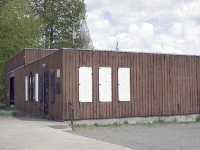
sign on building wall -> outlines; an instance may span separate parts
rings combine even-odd
[[[111,68],[105,67],[100,67],[99,70],[99,101],[102,102],[111,102],[112,100],[112,83]]]
[[[60,69],[57,69],[57,78],[60,78]]]
[[[130,68],[118,68],[118,95],[119,101],[130,101]]]
[[[82,102],[92,102],[92,68],[90,67],[80,67],[79,70],[79,101]]]

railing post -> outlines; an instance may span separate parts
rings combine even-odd
[[[71,102],[70,101],[68,107],[69,105],[69,114],[71,122],[71,127],[73,131],[73,127],[74,115],[73,107]]]

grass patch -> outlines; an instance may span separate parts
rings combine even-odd
[[[196,118],[196,122],[200,123],[200,116]]]
[[[6,105],[1,103],[0,104],[0,110],[2,110],[6,109]]]
[[[86,128],[90,126],[91,125],[83,124],[75,124],[74,127],[77,128]]]
[[[39,114],[35,116],[43,119],[51,120],[54,120],[54,117],[50,114],[46,114],[42,113],[44,114]]]
[[[162,124],[169,123],[167,121],[159,118],[157,120],[153,121],[153,124]]]
[[[196,120],[188,122],[189,121],[182,122],[178,121],[177,118],[170,119],[170,120],[162,118],[158,118],[152,122],[147,123],[149,122],[144,123],[146,122],[140,122],[132,124],[126,120],[123,122],[117,122],[117,121],[111,124],[106,124],[100,125],[102,124],[94,123],[93,125],[81,124],[75,124],[74,127],[75,132],[77,130],[89,130],[93,129],[93,130],[99,127],[103,127],[112,128],[122,126],[128,125],[131,126],[143,126],[151,128],[152,127],[168,125],[173,124],[189,124],[200,123],[200,116],[196,118]]]
[[[96,124],[94,125],[80,124],[76,124],[74,125],[73,126],[73,130],[76,131],[83,130],[84,129],[88,130],[92,129],[96,127],[100,127]]]
[[[111,128],[123,126],[127,125],[132,126],[143,126],[151,128],[151,127],[155,127],[161,125],[178,124],[188,124],[195,123],[195,121],[191,122],[177,122],[179,121],[175,118],[171,120],[166,120],[161,118],[157,118],[159,119],[152,121],[154,122],[146,123],[141,123],[139,122],[135,124],[132,124],[127,121],[121,122],[122,123],[115,121],[117,122],[115,122],[111,124],[103,124],[103,125],[96,123],[92,125],[82,124],[75,124],[74,127],[75,132],[77,130],[85,130],[83,129],[89,130],[94,129],[100,127],[104,127]],[[196,122],[200,123],[200,118],[199,116],[196,120]]]
[[[169,123],[177,123],[178,122],[176,118],[175,118]]]
[[[113,125],[112,123],[111,126],[116,127],[118,127],[124,125],[123,123],[120,123],[116,121]]]
[[[117,122],[106,124],[102,124],[94,123],[93,125],[81,124],[75,124],[74,127],[75,132],[76,130],[80,130],[87,129],[87,130],[94,129],[100,127],[104,127],[113,128],[122,126],[127,125],[129,125],[128,121],[125,121],[122,123],[115,121]]]
[[[12,116],[17,117],[24,116],[27,114],[23,111],[14,109],[5,110],[4,108],[4,110],[0,110],[0,116],[6,116],[4,117]]]
[[[31,113],[27,112],[13,108],[7,109],[3,108],[5,109],[0,109],[0,116],[9,117],[9,116],[18,117],[26,116],[27,117],[34,117],[44,119],[50,120],[54,120],[54,118],[51,114],[37,113],[39,114]]]
[[[178,122],[176,118],[175,118],[170,121],[168,121],[164,119],[159,118],[152,123],[153,124],[168,124],[181,123],[179,122]]]
[[[128,121],[124,121],[124,125],[129,125],[129,122]]]

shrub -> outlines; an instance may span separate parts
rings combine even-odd
[[[25,116],[25,112],[23,111],[18,110],[14,109],[9,109],[11,110],[0,110],[0,116],[15,116],[13,117]]]

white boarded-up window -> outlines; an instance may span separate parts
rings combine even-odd
[[[90,67],[80,67],[79,70],[79,101],[82,102],[92,102],[92,68]]]
[[[111,102],[112,100],[112,89],[111,74],[111,68],[107,67],[100,67],[99,70],[99,101],[102,102]]]
[[[39,98],[38,93],[39,93],[38,88],[39,88],[38,85],[39,85],[38,82],[38,74],[36,74],[35,77],[35,100],[37,103]]]
[[[28,101],[28,79],[29,79],[27,75],[25,78],[25,100]]]
[[[57,78],[60,78],[60,69],[57,69]]]
[[[130,68],[118,68],[118,95],[119,101],[130,101]]]

